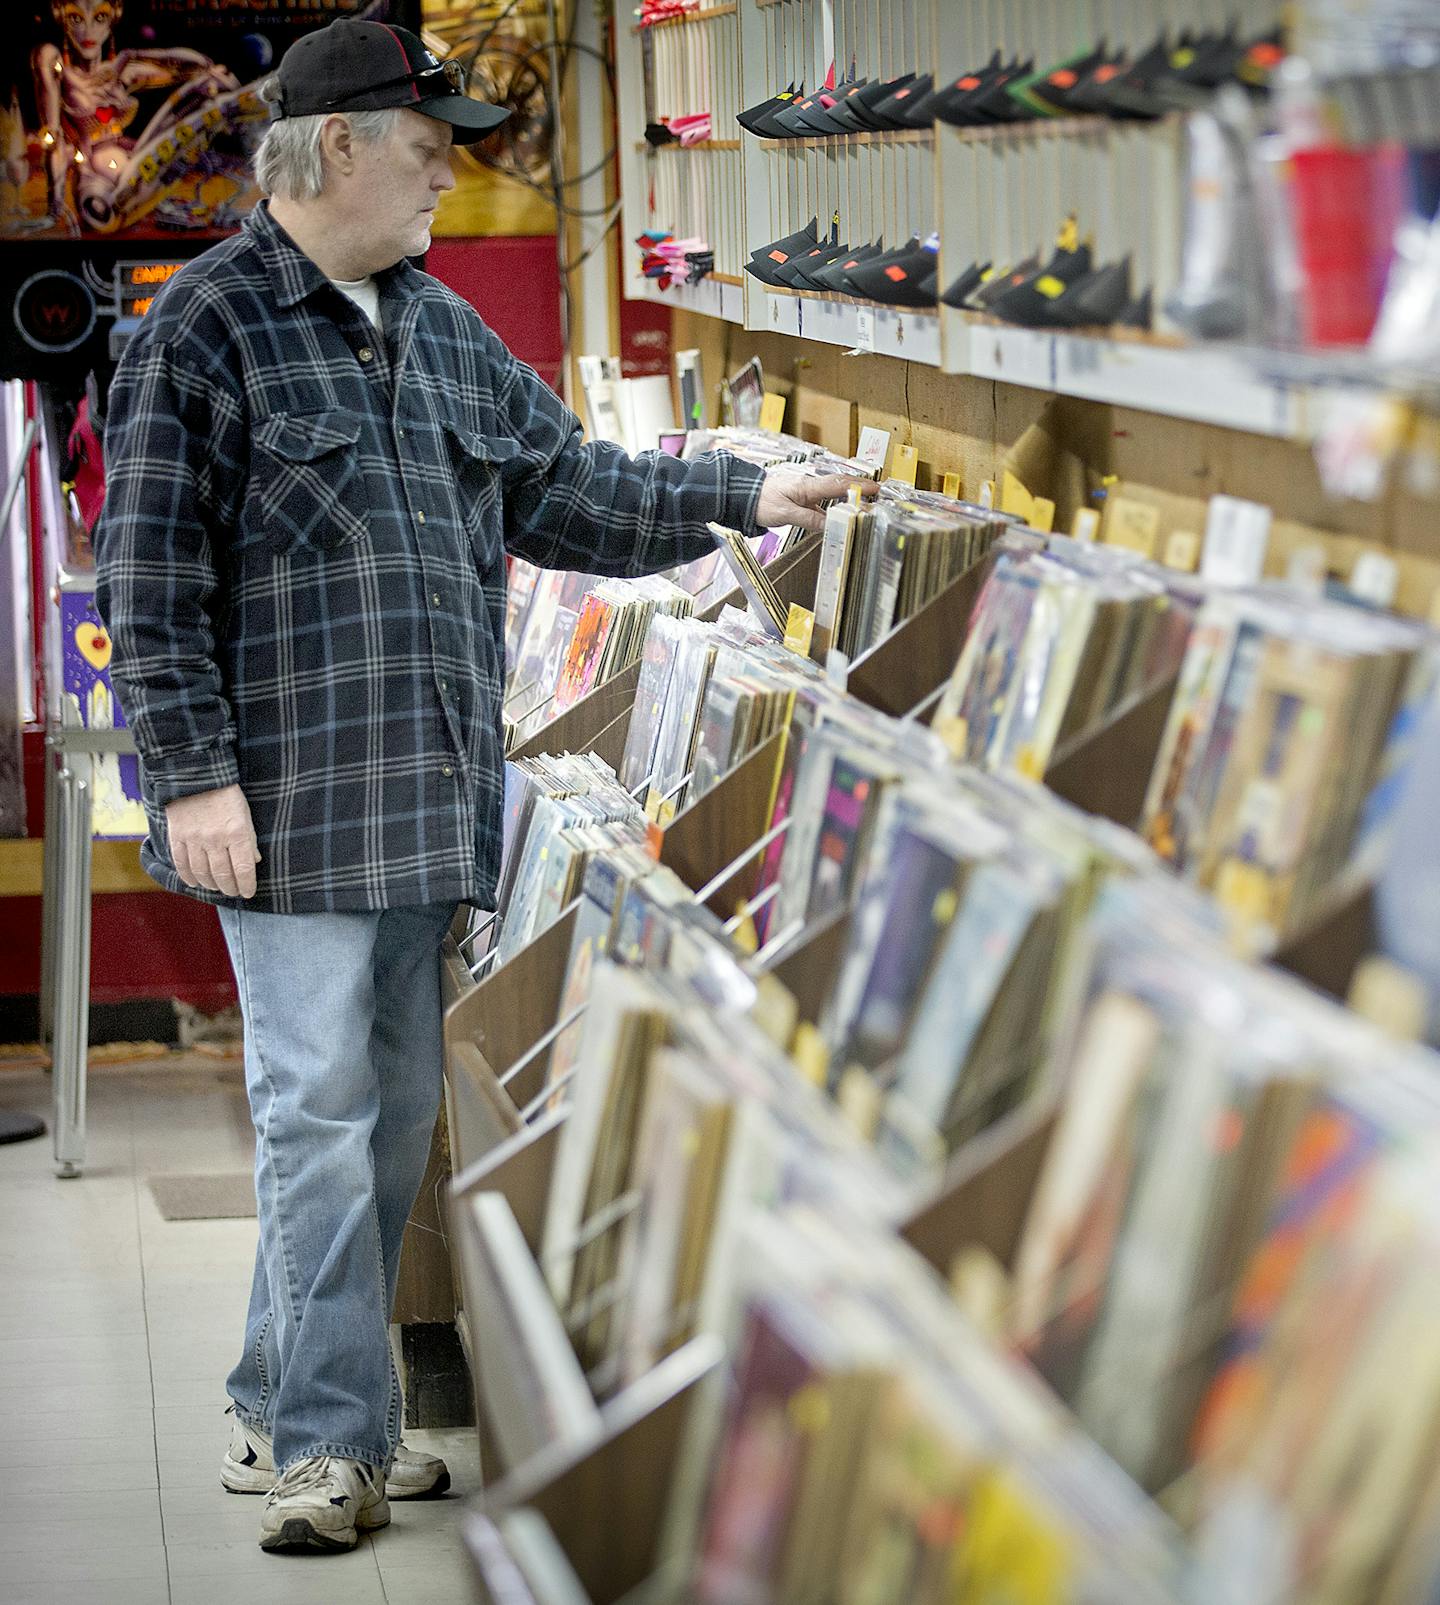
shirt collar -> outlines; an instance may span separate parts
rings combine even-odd
[[[277,306],[288,309],[298,304],[318,289],[330,287],[330,282],[320,268],[305,255],[270,214],[268,202],[262,200],[248,215],[243,226],[258,253],[275,289]],[[374,275],[375,283],[382,294],[391,286],[420,276],[407,259],[402,259],[399,263]]]

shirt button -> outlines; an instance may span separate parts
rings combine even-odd
[[[442,775],[447,778],[449,778],[453,776],[454,771],[452,766],[447,764],[447,765],[442,766]]]
[[[419,511],[416,516],[418,523],[423,526],[426,522],[426,517],[423,511]]]
[[[401,439],[405,439],[405,430],[403,428],[397,428],[397,437]]]
[[[367,363],[373,360],[374,353],[372,349],[367,346],[359,349],[358,356],[361,361]]]
[[[432,602],[434,606],[439,607],[441,604],[441,596],[438,592],[432,594]]]

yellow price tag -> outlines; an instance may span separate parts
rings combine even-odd
[[[1124,497],[1110,497],[1104,532],[1104,543],[1133,551],[1146,558],[1154,557],[1159,534],[1160,516],[1159,508]]]
[[[957,500],[962,499],[963,488],[961,474],[954,472],[948,472],[943,476],[942,489],[942,495]]]
[[[1073,1543],[1043,1508],[1037,1505],[1013,1473],[997,1470],[983,1477],[973,1493],[968,1536],[956,1551],[953,1598],[1002,1602],[1006,1605],[1067,1605],[1072,1598]]]
[[[1164,565],[1185,572],[1194,572],[1198,566],[1201,548],[1200,536],[1193,531],[1175,530],[1167,537],[1163,557]]]
[[[890,478],[915,486],[918,468],[918,450],[912,445],[897,445],[894,450],[890,473]]]
[[[801,656],[808,656],[812,640],[815,620],[813,611],[798,603],[792,603],[789,608],[783,643],[785,647]]]
[[[791,1056],[801,1076],[813,1085],[824,1088],[828,1073],[828,1052],[822,1036],[814,1024],[808,1021],[802,1021],[796,1026],[791,1051]]]
[[[1000,511],[1018,516],[1028,523],[1032,515],[1034,498],[1016,476],[1006,469],[1002,474],[1000,504]]]
[[[778,393],[766,392],[763,399],[760,417],[760,426],[763,430],[778,433],[782,430],[786,407],[786,398]]]

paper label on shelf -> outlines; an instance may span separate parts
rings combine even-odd
[[[871,352],[875,351],[875,315],[873,309],[861,307],[857,310],[856,323],[855,348],[860,351]]]
[[[1357,559],[1351,573],[1349,584],[1351,591],[1360,598],[1382,608],[1388,608],[1393,605],[1398,585],[1398,567],[1394,560],[1377,551],[1364,551]]]
[[[1200,571],[1202,578],[1215,583],[1230,585],[1247,585],[1258,581],[1263,572],[1272,518],[1271,509],[1260,504],[1229,496],[1215,495],[1210,500]]]
[[[895,449],[889,477],[915,486],[918,468],[918,450],[912,445],[898,445]]]
[[[1073,539],[1084,542],[1093,542],[1097,540],[1100,523],[1100,513],[1094,509],[1082,508],[1076,512],[1070,533]]]
[[[1319,542],[1299,546],[1290,554],[1286,569],[1286,584],[1317,598],[1323,595],[1328,571],[1328,561],[1325,547]]]
[[[891,437],[890,433],[873,426],[867,426],[861,430],[855,456],[857,460],[873,473],[878,473],[883,469],[889,448]]]
[[[948,472],[943,476],[942,489],[942,495],[958,500],[962,499],[962,493],[963,489],[961,475],[955,472]]]

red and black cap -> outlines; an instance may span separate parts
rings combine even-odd
[[[509,115],[509,111],[468,96],[466,72],[461,62],[436,58],[417,35],[401,27],[342,18],[301,37],[286,51],[278,70],[279,98],[273,107],[276,118],[405,107],[451,124],[455,144],[470,144],[484,137]]]

